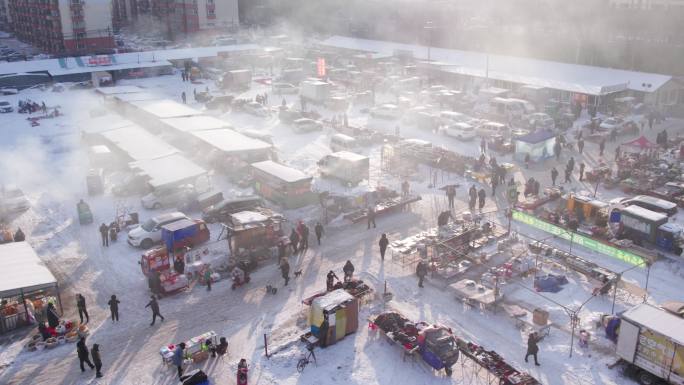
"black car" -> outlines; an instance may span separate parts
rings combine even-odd
[[[206,223],[224,222],[228,220],[229,215],[243,211],[250,210],[263,205],[262,198],[251,196],[232,199],[226,199],[218,203],[207,208],[203,212],[202,218]]]

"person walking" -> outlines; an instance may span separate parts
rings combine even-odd
[[[349,260],[348,259],[343,268],[344,276],[344,281],[346,282],[351,281],[355,268],[351,261]]]
[[[161,322],[165,321],[163,316],[162,316],[160,312],[159,305],[155,296],[153,295],[152,294],[150,302],[144,307],[150,307],[152,311],[153,318],[152,322],[149,326],[154,326],[157,317],[161,318]]]
[[[577,146],[578,144],[578,150],[579,154],[583,154],[584,142],[584,140],[580,138],[578,141]]]
[[[376,224],[375,219],[376,214],[374,208],[370,206],[369,206],[367,215],[368,217],[368,225],[367,229],[370,229],[371,223],[373,224],[373,228],[376,228]]]
[[[104,223],[103,222],[99,228],[99,231],[101,235],[102,241],[102,246],[108,247],[109,245],[109,239],[108,235],[109,231],[108,226]]]
[[[85,314],[87,324],[89,321],[89,315],[87,311],[85,298],[79,292],[76,297],[77,303],[77,307],[80,319],[81,324],[84,324],[83,319]]]
[[[449,185],[446,189],[446,193],[448,200],[449,210],[454,209],[454,201],[456,193],[456,189],[453,185]]]
[[[384,260],[385,255],[389,242],[385,233],[383,233],[379,241],[379,246],[380,250],[381,260],[385,261]]]
[[[491,177],[492,196],[493,197],[495,196],[497,185],[498,187],[498,182],[499,180],[497,175],[495,174],[494,173]]]
[[[103,377],[102,372],[101,374],[102,363],[99,348],[99,344],[93,344],[91,351],[92,360],[96,370],[96,378],[100,378]]]
[[[469,208],[472,212],[475,208],[476,203],[477,199],[477,190],[475,186],[473,184],[469,190]]]
[[[527,346],[527,351],[525,357],[525,362],[528,362],[528,358],[531,354],[534,357],[535,365],[540,366],[538,362],[538,358],[537,356],[539,348],[538,347],[538,343],[541,339],[536,332],[532,332],[528,337]]]
[[[186,104],[186,95],[184,91],[181,93],[181,97],[183,104]]]
[[[558,177],[559,173],[556,167],[553,167],[551,171],[552,186],[555,186],[557,177]]]
[[[402,197],[406,197],[409,195],[410,189],[410,185],[408,181],[406,180],[404,180],[401,185]]]
[[[528,169],[529,169],[529,166],[531,158],[529,153],[526,153],[524,158],[525,168]]]
[[[110,310],[111,316],[113,323],[114,321],[118,322],[119,320],[118,306],[120,302],[117,298],[116,295],[112,294],[110,299],[108,303]]]
[[[324,233],[324,229],[321,223],[319,222],[317,222],[314,228],[317,240],[319,247],[321,244],[321,237],[322,237]]]
[[[285,259],[281,259],[280,264],[281,275],[285,281],[285,285],[283,286],[287,286],[289,282],[289,276],[290,266],[288,261],[287,258],[283,258]]]
[[[308,249],[309,229],[307,225],[303,223],[302,224],[300,238],[300,250],[304,250]]]
[[[583,180],[584,173],[585,169],[585,163],[583,162],[581,162],[579,166],[579,181],[582,182]]]
[[[571,181],[571,171],[569,167],[566,167],[565,172],[565,176],[564,183],[570,183]]]
[[[571,174],[574,170],[574,168],[575,162],[574,157],[572,157],[568,160],[567,167]]]
[[[478,191],[479,205],[480,212],[485,205],[486,193],[483,187]]]
[[[557,161],[561,160],[560,159],[562,149],[559,138],[556,138],[555,141],[553,149]]]
[[[89,357],[89,351],[86,345],[85,337],[81,337],[77,344],[77,354],[79,359],[81,372],[85,372],[84,363],[87,363],[91,370],[95,368]]]
[[[427,265],[424,261],[421,260],[417,265],[416,270],[416,274],[419,278],[418,283],[418,287],[423,288],[423,282],[428,272]]]
[[[205,282],[207,286],[207,291],[211,291],[212,280],[211,276],[212,272],[211,273],[211,269],[209,266],[205,269],[203,277]]]
[[[621,153],[620,146],[617,146],[615,150],[615,161],[618,161],[621,155]]]
[[[484,137],[481,138],[480,147],[481,153],[484,154],[486,153],[486,141]]]
[[[181,378],[183,372],[184,350],[186,346],[184,342],[181,342],[176,348],[175,350],[172,358],[172,362],[177,368],[178,377]]]
[[[605,138],[602,138],[600,142],[599,147],[600,153],[599,151],[599,156],[603,156],[603,155],[605,148],[606,143]]]
[[[291,232],[289,239],[293,250],[293,254],[297,254],[298,250],[299,238],[299,234],[294,230],[296,229],[292,229]]]

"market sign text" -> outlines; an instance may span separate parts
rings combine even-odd
[[[575,233],[537,218],[534,216],[513,209],[512,218],[517,221],[533,227],[563,239],[567,240],[596,252],[612,257],[633,265],[640,265],[644,263],[643,258],[633,253],[610,246],[586,236]]]

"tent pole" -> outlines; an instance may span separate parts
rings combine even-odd
[[[60,309],[60,312],[62,316],[63,314],[63,310],[61,298],[61,295],[58,283],[56,283],[55,286],[57,292],[57,296]]]

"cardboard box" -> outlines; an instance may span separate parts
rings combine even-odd
[[[207,351],[200,351],[195,353],[192,356],[193,363],[196,363],[201,362],[209,358],[209,352]]]
[[[533,323],[537,325],[543,326],[547,324],[549,315],[548,311],[542,309],[536,308],[533,312]]]

